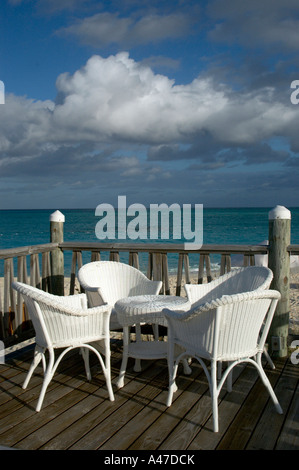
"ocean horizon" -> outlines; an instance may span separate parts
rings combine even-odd
[[[257,245],[268,239],[268,219],[269,211],[274,207],[212,208],[203,207],[202,244],[224,244]],[[56,209],[13,209],[11,210],[0,210],[0,249],[4,249],[32,245],[50,243],[50,216]],[[100,219],[95,213],[95,209],[58,209],[65,216],[64,231],[64,241],[79,242],[110,242],[159,243],[183,243],[189,240],[172,238],[171,225],[170,221],[169,237],[164,240],[161,236],[160,225],[158,229],[159,236],[155,239],[143,239],[131,240],[127,238],[99,240],[96,235],[96,226]],[[291,244],[299,244],[299,207],[289,208],[291,215]],[[177,254],[168,254],[169,273],[176,273],[178,258]],[[190,254],[190,271],[198,270],[198,254]],[[65,270],[67,276],[70,272],[71,262],[71,252],[65,252]],[[147,254],[139,254],[140,269],[145,272],[147,268]],[[212,269],[219,270],[220,255],[211,255]],[[120,260],[128,263],[128,253],[120,253]],[[90,253],[83,253],[83,263],[90,262]],[[238,264],[240,256],[236,255],[232,257],[232,264]],[[109,252],[101,252],[101,259],[108,259]],[[0,266],[0,275],[3,275],[3,262]],[[116,236],[117,234],[117,208],[116,210]],[[128,221],[133,219],[128,217]]]

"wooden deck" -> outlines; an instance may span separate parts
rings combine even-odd
[[[235,368],[233,390],[230,394],[223,390],[220,398],[219,411],[220,432],[212,433],[211,404],[207,382],[202,369],[197,362],[192,363],[192,376],[184,376],[182,370],[177,381],[179,388],[171,408],[166,408],[168,374],[166,361],[142,361],[143,371],[137,374],[133,370],[133,360],[130,361],[124,388],[115,392],[115,402],[109,402],[107,391],[99,365],[94,360],[92,368],[93,377],[91,382],[86,382],[83,363],[77,352],[69,354],[62,362],[48,389],[42,410],[37,414],[34,409],[40,390],[42,380],[41,367],[33,377],[26,391],[21,388],[32,357],[33,349],[27,349],[7,360],[0,368],[0,446],[29,450],[66,449],[114,451],[118,450],[185,451],[193,453],[198,450],[239,449],[299,450],[299,365],[292,364],[289,358],[276,360],[276,370],[265,369],[284,411],[283,415],[277,414],[265,388],[257,376],[256,370],[251,366]],[[119,370],[123,345],[119,340],[112,343],[112,378],[115,383]]]

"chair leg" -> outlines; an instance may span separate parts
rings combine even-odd
[[[110,338],[108,337],[104,339],[104,346],[99,346],[96,341],[94,344],[84,344],[80,349],[86,365],[88,366],[87,372],[87,376],[91,375],[89,367],[89,350],[93,351],[98,358],[105,378],[106,384],[108,390],[110,401],[114,401],[114,397],[112,385],[111,380],[111,361],[110,342]],[[103,359],[102,355],[104,357],[104,361]]]
[[[218,361],[218,363],[217,370],[218,370],[217,374],[218,380],[221,380],[222,372],[222,361]]]
[[[22,387],[24,389],[26,389],[34,371],[39,364],[42,359],[44,370],[45,373],[45,360],[44,356],[45,348],[41,348],[40,346],[36,345],[34,353],[34,357]]]
[[[119,376],[117,382],[117,387],[121,389],[124,385],[124,378],[126,370],[128,359],[129,338],[129,327],[125,326],[127,327],[123,327],[123,354],[121,366]]]
[[[110,401],[114,401],[114,395],[112,387],[111,378],[111,363],[110,342],[110,338],[106,338],[104,343],[105,347],[105,369],[104,374],[106,381],[108,391],[109,395]]]
[[[42,406],[46,391],[49,384],[53,376],[54,372],[54,362],[55,358],[53,350],[49,350],[49,361],[44,377],[44,379],[36,408],[36,411],[39,412]]]
[[[266,359],[270,366],[274,371],[275,367],[275,366],[266,348],[264,346],[263,354],[265,355]]]
[[[233,368],[228,375],[227,378],[227,391],[230,392],[232,391],[232,387],[233,375]],[[231,363],[228,363],[228,367],[229,365]]]
[[[264,384],[268,391],[277,411],[279,414],[283,414],[283,411],[278,400],[276,396],[269,380],[262,366],[261,359],[261,354],[258,354],[258,356],[255,362],[261,378]]]
[[[178,363],[174,361],[174,345],[170,343],[169,342],[168,349],[168,354],[167,359],[168,363],[169,379],[169,386],[168,395],[167,399],[166,406],[170,407],[172,403],[173,395],[177,389],[177,387],[175,381],[176,376],[178,368]]]
[[[81,348],[81,351],[82,357],[84,361],[85,369],[88,382],[89,381],[91,380],[91,375],[89,361],[89,350],[86,348]]]
[[[136,341],[141,342],[141,328],[140,324],[136,324],[135,326],[136,336]],[[135,359],[134,372],[141,372],[141,360],[137,358]]]
[[[171,406],[174,394],[177,390],[178,389],[176,384],[175,379],[177,371],[177,366],[176,364],[173,368],[173,372],[170,378],[169,385],[168,395],[167,400],[166,406],[169,407]]]
[[[155,341],[158,341],[159,339],[159,325],[157,324],[153,324],[152,327]]]
[[[186,358],[182,360],[184,370],[184,374],[186,375],[190,375],[192,374],[192,370],[190,366],[189,367],[188,359]]]
[[[211,379],[210,390],[212,401],[213,423],[213,428],[214,432],[218,432],[219,430],[218,407],[218,400],[217,379],[217,361],[212,361],[211,364]]]

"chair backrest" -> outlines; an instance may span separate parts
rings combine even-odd
[[[174,336],[180,340],[186,348],[204,358],[228,361],[254,356],[258,352],[262,352],[274,313],[277,302],[280,298],[280,292],[272,290],[258,290],[234,295],[225,295],[220,298],[193,308],[189,311],[179,316],[170,312],[167,316],[169,321],[174,330]],[[176,317],[180,321],[174,321]]]
[[[127,264],[113,261],[96,261],[83,265],[78,272],[78,279],[82,287],[86,289],[86,294],[91,305],[99,305],[99,294],[101,297],[101,301],[112,306],[120,299],[125,297],[137,295],[139,294],[138,287],[141,283],[149,279],[139,270]],[[99,288],[99,292],[88,292],[89,287]]]
[[[13,282],[12,287],[22,295],[36,334],[36,343],[40,346],[47,348],[52,347],[62,347],[66,344],[69,344],[70,338],[74,341],[80,340],[84,336],[101,336],[104,326],[104,320],[100,315],[87,315],[87,299],[85,294],[79,294],[71,296],[56,296],[29,285],[18,282]]]
[[[41,310],[36,300],[39,293],[39,289],[18,282],[14,282],[12,287],[22,295],[35,331],[36,337],[36,341],[40,346],[45,347],[49,347],[51,344],[51,340],[46,327]]]
[[[220,360],[233,360],[248,356],[255,355],[256,351],[262,352],[270,326],[280,294],[278,291],[267,290],[261,291],[257,291],[229,296],[223,296],[222,299],[223,304],[216,309],[216,321],[215,326],[216,334],[213,354]]]
[[[187,293],[188,298],[193,306],[194,306],[219,298],[223,295],[232,295],[244,292],[253,291],[259,289],[264,290],[269,288],[274,275],[268,267],[263,267],[249,266],[251,267],[238,268],[234,269],[228,273],[221,276],[205,286],[206,290],[203,296],[202,285],[188,284],[184,286]]]

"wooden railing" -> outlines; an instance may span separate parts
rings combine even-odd
[[[198,269],[196,277],[198,283],[204,282],[205,276],[208,282],[212,280],[213,274],[211,267],[210,256],[214,254],[220,255],[220,275],[231,270],[231,255],[236,254],[243,255],[243,266],[254,265],[254,254],[267,254],[267,247],[263,246],[228,245],[203,245],[200,250],[192,251],[186,251],[183,244],[159,244],[105,243],[64,242],[0,250],[0,263],[3,263],[3,275],[0,286],[0,338],[8,343],[13,340],[19,339],[32,328],[25,308],[18,294],[12,289],[11,285],[14,279],[23,282],[55,294],[54,283],[52,279],[51,253],[60,248],[62,253],[71,252],[72,257],[70,273],[70,286],[68,291],[63,293],[73,295],[75,291],[75,284],[77,273],[83,263],[83,253],[87,262],[101,259],[104,251],[109,260],[119,261],[121,253],[128,253],[128,264],[140,269],[139,262],[140,254],[148,253],[148,262],[145,274],[151,279],[162,280],[163,284],[162,292],[167,295],[171,293],[170,288],[168,262],[167,254],[176,253],[178,257],[176,277],[175,295],[180,295],[184,279],[188,283],[191,278],[189,260],[190,253],[198,256]]]
[[[0,339],[8,342],[17,338],[21,338],[31,327],[28,315],[18,294],[14,292],[11,286],[14,279],[51,292],[51,272],[50,253],[53,249],[58,247],[58,243],[49,243],[49,244],[29,246],[0,250],[0,264],[3,275],[1,278],[0,289]]]
[[[75,284],[77,273],[83,263],[101,259],[105,251],[105,259],[118,261],[125,252],[128,256],[128,264],[140,269],[140,256],[147,252],[147,267],[143,269],[150,279],[162,280],[163,284],[162,294],[170,294],[169,272],[168,267],[169,255],[175,253],[177,258],[175,295],[181,295],[181,290],[184,282],[189,283],[191,279],[189,260],[190,255],[197,256],[197,265],[196,282],[203,283],[206,276],[207,283],[212,280],[213,274],[211,267],[211,256],[216,254],[219,258],[219,273],[224,274],[232,269],[231,255],[243,255],[243,261],[239,265],[247,266],[255,264],[255,255],[268,255],[269,263],[274,275],[272,286],[281,292],[282,296],[275,315],[279,317],[272,336],[285,336],[288,329],[289,301],[289,259],[288,254],[299,255],[299,245],[290,245],[290,227],[285,225],[285,220],[278,218],[269,222],[269,246],[251,245],[203,245],[199,250],[186,250],[184,244],[156,243],[107,243],[63,242],[63,229],[59,226],[60,222],[52,222],[51,226],[57,237],[51,236],[51,243],[40,245],[30,246],[0,250],[0,269],[3,273],[0,286],[0,339],[6,344],[19,341],[32,330],[28,315],[21,299],[11,287],[12,281],[15,279],[59,295],[75,293]],[[65,272],[65,257],[71,254],[71,263],[70,273]],[[64,292],[64,278],[66,274],[70,279],[69,292]],[[283,332],[281,328],[281,318],[284,318]]]
[[[68,251],[72,251],[70,294],[74,294],[74,290],[76,274],[78,270],[83,264],[82,252],[91,252],[90,261],[101,260],[101,252],[109,252],[109,260],[116,261],[120,261],[120,254],[125,252],[129,254],[128,260],[128,264],[140,269],[139,256],[142,253],[148,253],[148,261],[146,273],[149,279],[160,280],[163,282],[163,293],[170,294],[169,283],[169,275],[167,254],[176,253],[178,256],[178,263],[176,277],[176,295],[180,295],[182,286],[183,274],[185,275],[185,280],[188,284],[191,278],[190,274],[189,255],[198,255],[198,263],[197,282],[201,284],[204,280],[205,274],[208,282],[212,280],[212,275],[210,255],[214,254],[220,256],[219,271],[221,275],[231,270],[231,255],[243,255],[243,266],[254,265],[254,255],[259,254],[267,254],[269,249],[265,246],[254,245],[203,245],[200,250],[186,250],[183,244],[161,244],[155,243],[151,244],[115,243],[94,243],[72,242],[64,242],[59,245],[64,252]]]

